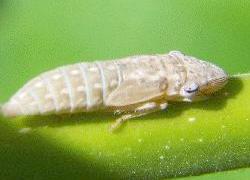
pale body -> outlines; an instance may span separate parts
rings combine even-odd
[[[207,62],[198,60],[192,57],[186,56],[179,52],[175,51],[168,54],[156,55],[145,55],[135,56],[109,61],[99,61],[91,63],[79,63],[65,66],[46,72],[31,80],[22,88],[3,106],[2,111],[5,116],[57,114],[96,111],[102,110],[103,111],[124,112],[128,114],[122,116],[117,122],[134,117],[140,116],[152,112],[165,109],[168,101],[191,101],[199,96],[206,96],[206,92],[213,92],[218,90],[226,83],[227,77],[226,73],[221,69],[214,65]],[[187,93],[185,89],[193,90],[192,93]]]

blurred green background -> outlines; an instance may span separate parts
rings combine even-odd
[[[41,1],[25,0],[0,0],[1,5],[0,14],[0,58],[1,64],[0,75],[1,79],[0,86],[1,101],[5,100],[29,79],[41,72],[58,66],[76,62],[82,60],[111,59],[136,54],[166,53],[171,50],[180,50],[188,54],[212,61],[221,66],[231,74],[249,71],[250,63],[249,57],[250,53],[250,2],[246,0],[223,0],[219,1],[213,0],[200,1],[196,0],[178,0],[174,1],[166,0],[140,0],[136,1],[128,0],[84,0],[66,1],[56,0],[52,1],[46,0]]]
[[[202,1],[194,0],[140,0],[136,1],[128,0],[70,0],[66,1],[58,0],[51,1],[47,0],[40,1],[28,0],[0,0],[0,102],[4,102],[29,79],[42,72],[55,67],[76,62],[118,58],[130,55],[141,54],[166,53],[171,50],[179,50],[202,59],[207,59],[223,67],[230,74],[250,72],[250,0],[223,0],[219,1],[213,0],[206,0]],[[1,133],[6,133],[8,138],[1,136],[1,146],[10,147],[9,156],[15,157],[9,163],[5,163],[6,168],[13,169],[13,173],[20,174],[19,170],[13,167],[15,163],[19,163],[30,156],[36,162],[36,153],[32,154],[17,155],[15,150],[21,146],[16,141],[16,137],[10,129],[22,126],[18,124],[6,124],[1,121]],[[55,175],[60,172],[67,177],[73,176],[74,170],[66,171],[74,166],[79,170],[82,162],[76,157],[66,158],[66,162],[58,158],[60,153],[68,155],[60,149],[49,149],[51,162],[59,162],[53,165],[48,163],[49,168],[37,171]],[[36,138],[30,139],[26,137],[24,144],[28,146],[24,148],[23,153],[27,147],[35,142],[36,150],[43,149],[45,145],[36,143]],[[33,166],[32,161],[26,160],[27,169],[21,168],[24,173],[24,177],[32,177],[29,170],[29,166]],[[59,131],[71,133],[71,129],[61,130],[68,127],[62,127]],[[54,137],[53,128],[48,134]],[[56,170],[54,174],[49,169]],[[17,143],[14,147],[11,143]],[[4,157],[4,152],[0,155]],[[43,155],[40,151],[38,154]]]

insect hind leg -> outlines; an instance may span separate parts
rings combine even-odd
[[[167,104],[165,101],[164,103],[148,102],[136,108],[133,113],[122,115],[120,118],[116,119],[115,123],[112,124],[110,128],[110,131],[113,132],[118,129],[118,128],[122,126],[123,123],[130,119],[139,117],[155,112],[166,109],[167,108]]]

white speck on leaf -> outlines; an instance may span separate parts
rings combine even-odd
[[[163,154],[162,156],[161,154],[160,159],[163,160],[164,158]]]
[[[167,150],[171,149],[170,148],[170,146],[166,145],[165,148]]]
[[[198,139],[199,142],[203,142],[203,139],[201,138]]]
[[[193,122],[197,119],[195,117],[191,117],[189,118],[188,119],[189,122]]]
[[[31,130],[31,128],[23,128],[18,131],[18,132],[22,134],[26,134],[30,132]]]

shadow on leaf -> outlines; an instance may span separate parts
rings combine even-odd
[[[112,174],[105,170],[105,167],[97,162],[91,161],[83,156],[78,156],[66,150],[61,147],[55,146],[53,142],[49,142],[42,137],[36,133],[29,134],[25,134],[18,132],[18,129],[11,126],[4,120],[0,117],[0,132],[1,130],[0,139],[0,153],[2,154],[0,157],[0,167],[1,171],[0,175],[0,179],[69,179],[119,179],[119,177],[114,171]]]

